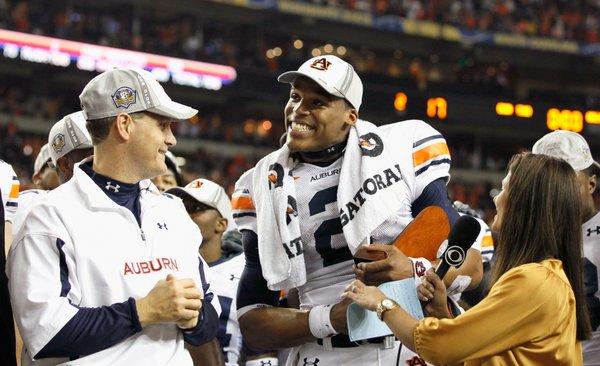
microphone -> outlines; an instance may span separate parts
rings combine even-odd
[[[468,215],[464,215],[459,218],[452,228],[448,238],[448,245],[435,272],[442,280],[451,266],[458,267],[463,263],[466,257],[466,251],[470,248],[477,238],[481,230],[481,226],[476,219]]]

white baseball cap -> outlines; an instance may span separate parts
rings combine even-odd
[[[124,112],[130,113],[146,111],[178,120],[188,119],[197,114],[197,110],[185,105],[172,101],[152,74],[142,69],[134,69],[117,68],[104,72],[93,78],[84,88],[79,97],[86,120],[93,120],[116,116]]]
[[[86,121],[81,110],[66,116],[54,124],[50,131],[48,136],[49,154],[53,164],[56,165],[56,161],[60,158],[73,150],[89,148],[93,147],[90,135],[86,128]]]
[[[303,63],[297,71],[289,71],[282,74],[278,77],[278,81],[284,83],[292,83],[300,76],[304,76],[309,78],[315,82],[330,94],[345,99],[358,111],[362,103],[363,89],[363,85],[361,79],[350,64],[336,56],[329,55],[314,57]]]
[[[50,155],[50,150],[48,142],[41,147],[41,148],[35,160],[34,165],[34,171],[33,175],[36,175],[41,172],[51,158]]]
[[[571,165],[575,171],[580,171],[588,168],[593,165],[600,169],[600,164],[594,160],[591,154],[589,146],[585,139],[577,133],[569,131],[559,130],[547,134],[538,140],[534,145],[531,153],[547,155],[563,159]]]
[[[190,196],[199,202],[216,209],[224,218],[228,219],[229,223],[233,222],[231,202],[223,187],[212,181],[200,178],[191,182],[183,188],[179,187],[171,188],[166,192],[182,198],[188,195]]]

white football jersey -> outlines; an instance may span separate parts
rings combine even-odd
[[[583,238],[584,274],[584,280],[588,305],[593,320],[595,318],[597,323],[593,324],[594,337],[600,351],[600,325],[598,321],[600,320],[600,290],[599,286],[600,282],[600,211],[582,226],[583,232]]]
[[[4,209],[4,213],[5,221],[13,222],[18,206],[18,201],[20,184],[18,178],[11,165],[1,160],[0,161],[0,186],[2,202]]]
[[[218,299],[221,306],[221,313],[219,321],[219,330],[217,336],[226,358],[225,362],[227,366],[238,365],[238,361],[242,345],[242,337],[237,318],[236,309],[236,297],[238,284],[245,264],[245,258],[243,254],[239,254],[234,257],[224,259],[209,264],[212,275],[212,281],[211,286]]]
[[[344,288],[354,277],[352,255],[344,239],[340,217],[340,208],[337,201],[337,192],[343,157],[328,166],[322,167],[306,163],[300,163],[290,172],[294,178],[296,186],[297,210],[299,216],[301,236],[303,244],[307,276],[307,282],[299,288],[301,308],[311,308],[316,305],[337,303]],[[405,186],[404,206],[394,215],[373,231],[371,235],[372,242],[391,243],[412,219],[411,205],[420,195],[425,187],[434,180],[449,177],[450,157],[443,135],[422,121],[412,120],[379,127],[381,131],[390,135],[390,141],[406,147],[401,155],[397,157],[398,175]],[[238,180],[232,202],[234,217],[239,230],[251,230],[256,232],[256,215],[252,195],[252,170],[247,172]]]

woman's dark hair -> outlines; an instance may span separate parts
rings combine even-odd
[[[583,290],[583,282],[581,214],[582,206],[576,174],[570,165],[564,161],[550,156],[527,153],[514,155],[509,164],[510,176],[508,186],[505,212],[503,213],[496,248],[496,259],[492,275],[493,284],[508,270],[527,263],[540,262],[545,259],[554,258],[562,261],[564,270],[572,288],[576,301],[577,339],[582,340],[587,338],[591,332]]]

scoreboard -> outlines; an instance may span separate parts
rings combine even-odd
[[[556,130],[567,130],[580,133],[587,132],[600,132],[600,109],[588,109],[575,106],[555,105],[543,103],[531,103],[518,101],[500,100],[489,97],[443,95],[397,91],[390,104],[397,113],[442,122],[474,123],[490,127],[522,128],[551,131]]]

